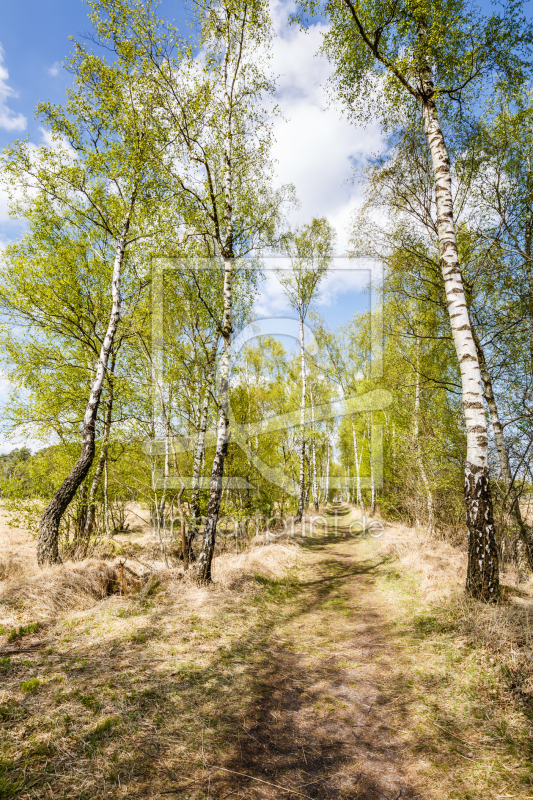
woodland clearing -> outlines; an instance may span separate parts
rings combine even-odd
[[[529,798],[533,793],[531,762],[533,666],[528,624],[533,595],[531,584],[516,585],[504,576],[505,600],[493,608],[464,596],[461,552],[414,529],[388,525],[383,537],[349,536],[347,522],[355,516],[352,508],[336,506],[326,512],[339,514],[334,535],[275,542],[216,557],[213,586],[199,588],[172,570],[158,570],[137,594],[99,598],[83,588],[46,619],[33,588],[33,618],[21,587],[40,582],[48,595],[53,587],[52,573],[73,572],[74,565],[51,566],[40,576],[19,574],[3,581],[1,661],[1,797],[34,798],[180,797],[194,799],[301,797],[320,798]],[[2,534],[24,547],[22,531]],[[81,574],[99,561],[90,559],[74,567]]]

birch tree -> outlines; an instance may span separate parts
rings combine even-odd
[[[52,145],[32,149],[27,142],[17,142],[5,150],[3,157],[3,175],[8,186],[19,190],[23,197],[12,202],[13,215],[24,217],[36,202],[49,203],[75,227],[90,227],[104,232],[109,238],[110,275],[109,280],[110,304],[107,327],[99,350],[89,396],[83,418],[80,456],[48,505],[41,519],[37,551],[39,565],[59,561],[58,535],[61,518],[90,469],[95,451],[95,426],[109,359],[120,320],[122,307],[121,284],[124,262],[128,248],[148,233],[142,230],[150,210],[153,223],[157,218],[158,185],[152,168],[148,169],[147,153],[155,146],[150,124],[153,109],[139,99],[140,78],[135,60],[127,48],[122,49],[111,64],[78,43],[69,64],[74,83],[64,107],[43,103],[37,105],[37,114],[50,133]],[[96,3],[94,21],[100,34],[98,6]],[[105,34],[100,44],[107,44]]]
[[[335,233],[326,218],[314,218],[312,222],[296,230],[287,245],[290,266],[289,270],[278,270],[278,278],[286,293],[290,306],[298,315],[300,339],[300,367],[301,389],[300,416],[300,452],[299,495],[295,523],[300,522],[304,513],[305,488],[306,434],[305,436],[307,377],[305,350],[304,325],[311,304],[318,292],[319,287],[330,266],[334,251]]]
[[[256,0],[208,1],[198,4],[200,55],[176,66],[173,53],[179,46],[177,33],[169,26],[164,27],[146,10],[140,18],[128,16],[128,4],[107,3],[113,13],[124,14],[136,43],[147,61],[151,83],[158,95],[158,120],[174,145],[162,163],[168,185],[181,197],[182,241],[193,239],[201,243],[213,260],[213,277],[217,280],[221,273],[222,314],[217,323],[222,349],[218,371],[218,415],[216,449],[211,469],[209,498],[201,552],[196,565],[198,582],[211,582],[211,567],[222,494],[222,481],[229,440],[228,400],[231,338],[234,331],[234,287],[240,279],[243,294],[252,274],[238,265],[238,260],[272,243],[281,210],[288,197],[286,189],[273,191],[271,187],[272,167],[269,154],[271,139],[269,122],[261,104],[275,89],[266,66],[266,52],[271,35],[269,18],[264,5]],[[146,34],[155,28],[159,38]]]
[[[488,471],[488,440],[479,362],[470,324],[456,239],[450,160],[444,134],[446,119],[457,126],[461,124],[460,113],[451,109],[456,100],[464,110],[483,91],[487,91],[488,83],[502,78],[521,79],[524,69],[529,67],[530,30],[524,20],[519,3],[507,3],[503,15],[483,16],[461,0],[442,2],[375,2],[364,0],[333,0],[320,6],[332,24],[324,38],[324,51],[335,64],[334,84],[349,113],[359,117],[368,115],[370,98],[377,98],[373,107],[390,129],[417,110],[421,116],[432,162],[436,197],[441,270],[453,339],[460,368],[467,439],[465,470],[465,501],[469,543],[466,589],[473,597],[492,602],[499,597],[498,563]]]

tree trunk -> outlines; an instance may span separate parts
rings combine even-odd
[[[323,496],[323,503],[327,504],[329,500],[329,483],[330,461],[330,451],[329,440],[327,446],[327,456],[325,478]]]
[[[213,380],[219,336],[215,334],[210,355],[211,360],[208,366],[207,383],[200,413],[199,425],[193,462],[193,481],[191,497],[191,520],[186,539],[187,556],[190,563],[195,560],[193,545],[194,539],[198,533],[200,524],[200,478],[205,449],[205,440],[207,427],[209,404],[209,386]]]
[[[312,439],[312,494],[315,511],[319,511],[319,501],[317,481],[316,454],[316,447],[314,435],[315,431],[314,404],[314,399],[312,389],[310,390],[311,410],[311,417]]]
[[[229,394],[230,346],[232,328],[231,318],[232,306],[232,280],[233,258],[224,258],[224,323],[222,331],[224,348],[220,374],[220,404],[215,455],[211,472],[210,491],[202,544],[202,549],[197,562],[197,576],[199,584],[210,583],[212,579],[211,568],[215,545],[216,530],[222,495],[222,480],[225,460],[228,448],[229,428],[228,412]]]
[[[95,425],[110,352],[112,348],[115,334],[120,319],[121,309],[121,273],[130,221],[135,201],[135,194],[133,194],[117,247],[114,264],[112,282],[112,307],[106,335],[102,343],[93,383],[82,426],[82,449],[77,462],[46,508],[41,519],[37,549],[37,560],[40,565],[60,562],[58,542],[60,521],[80,485],[85,479],[93,461],[95,450]]]
[[[509,504],[510,513],[516,524],[525,547],[525,553],[529,569],[533,570],[533,539],[531,531],[523,521],[519,505],[519,499],[515,488],[509,460],[507,447],[492,386],[492,379],[487,366],[483,350],[475,329],[471,328],[478,353],[481,373],[483,380],[486,398],[492,425],[499,461],[500,468]]]
[[[110,369],[108,372],[109,378],[108,382],[109,386],[109,393],[106,405],[106,414],[104,424],[100,454],[95,472],[89,493],[87,520],[85,526],[83,537],[83,545],[82,558],[86,556],[90,537],[94,527],[96,510],[96,494],[101,481],[107,459],[112,417],[112,412],[114,397],[112,376],[114,372],[116,357],[116,352],[113,357]]]
[[[372,447],[372,435],[373,415],[371,411],[368,416],[367,423],[368,446],[369,454],[370,477],[371,489],[370,512],[370,516],[373,516],[375,512],[375,493],[374,470]]]
[[[104,525],[105,531],[107,536],[110,536],[109,518],[108,499],[108,481],[107,458],[104,462]]]
[[[304,341],[304,336],[303,317],[301,312],[299,316],[300,340],[301,375],[302,387],[300,417],[301,434],[300,451],[300,468],[299,491],[299,496],[297,512],[295,519],[295,523],[301,522],[304,510],[305,494],[305,450],[306,448],[304,427],[305,423],[306,382],[305,348]]]
[[[452,335],[460,368],[467,441],[467,450],[465,468],[465,500],[468,535],[468,564],[466,590],[472,597],[485,601],[496,601],[499,596],[498,554],[495,537],[492,504],[488,471],[488,438],[478,357],[472,333],[457,249],[453,211],[452,189],[449,159],[433,96],[431,74],[429,70],[424,77],[422,108],[425,132],[432,160],[436,192],[437,220],[441,269],[447,301]]]
[[[433,499],[423,460],[422,451],[419,434],[420,396],[419,355],[418,349],[419,345],[417,340],[416,364],[415,375],[415,393],[413,429],[413,435],[416,458],[418,470],[424,486],[425,491],[428,519],[428,530],[431,532],[434,526],[434,518]]]
[[[360,468],[360,457],[358,451],[358,446],[357,437],[354,420],[351,418],[352,431],[354,448],[354,453],[356,476],[356,492],[357,504],[359,505],[363,520],[365,515],[365,508],[361,489]]]
[[[525,260],[524,262],[528,286],[528,301],[527,305],[528,311],[528,323],[530,358],[530,369],[533,374],[533,273],[532,250],[532,220],[531,209],[528,207],[526,211],[525,234]]]

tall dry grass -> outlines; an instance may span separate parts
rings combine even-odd
[[[79,562],[70,561],[57,565],[40,569],[36,563],[34,538],[27,530],[9,527],[5,514],[0,514],[0,623],[5,629],[33,621],[58,620],[75,610],[86,610],[102,602],[113,593],[142,594],[149,582],[161,584],[171,592],[186,593],[191,601],[203,597],[206,591],[194,586],[194,569],[185,577],[179,561],[170,557],[166,564],[159,544],[150,533],[147,522],[140,517],[140,512],[137,508],[133,520],[140,519],[142,524],[132,525],[133,532],[114,537],[114,541],[102,542],[101,552],[108,550],[104,557],[92,557]],[[266,543],[259,537],[242,552],[226,552],[216,555],[213,565],[214,590],[252,594],[260,587],[255,575],[277,579],[297,560],[298,546],[287,542]],[[120,579],[126,572],[133,579],[123,586]]]
[[[466,550],[456,547],[431,535],[423,528],[416,529],[393,524],[379,543],[379,551],[387,556],[391,556],[413,577],[416,588],[423,601],[433,610],[444,626],[453,626],[460,638],[491,653],[512,674],[516,692],[529,697],[533,696],[533,576],[524,577],[512,571],[501,571],[500,580],[502,589],[500,603],[491,605],[478,602],[468,597],[465,592],[467,557]]]

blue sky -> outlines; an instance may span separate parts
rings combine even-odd
[[[10,130],[0,127],[0,147],[6,146],[17,135],[30,133],[33,139],[38,137],[38,123],[33,119],[35,103],[40,100],[49,100],[53,102],[62,102],[68,77],[59,67],[71,49],[70,35],[76,38],[91,30],[87,4],[81,0],[5,0],[2,4],[0,38],[3,54],[3,67],[9,71],[8,83],[17,96],[8,98],[8,105],[15,114],[22,114],[27,119],[27,126],[22,130]],[[171,19],[181,20],[187,17],[181,3],[176,0],[163,0],[160,6],[161,14]]]

